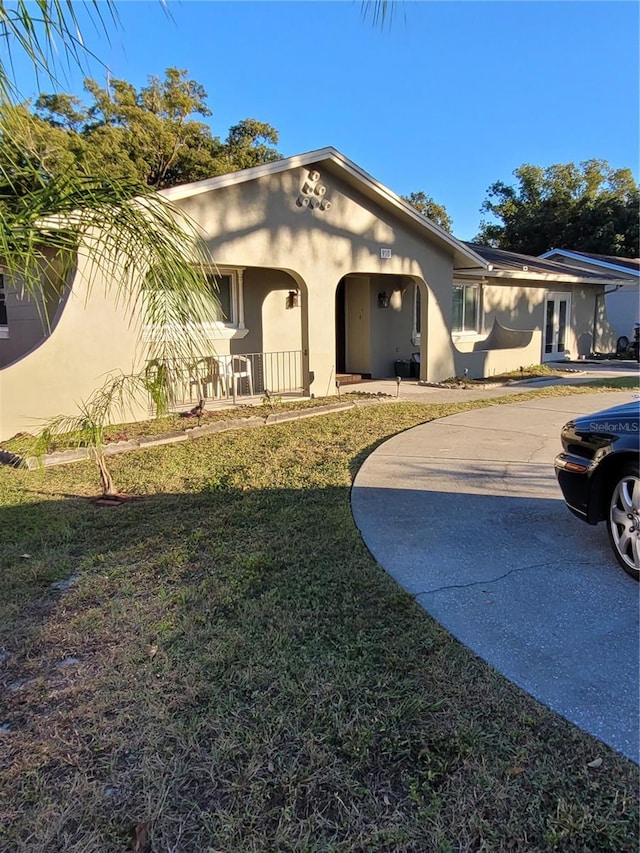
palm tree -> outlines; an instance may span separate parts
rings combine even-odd
[[[0,264],[5,272],[20,279],[25,291],[39,304],[49,268],[72,269],[80,253],[87,255],[90,287],[93,279],[109,280],[123,309],[139,319],[139,327],[154,326],[153,343],[147,346],[148,357],[158,364],[191,355],[202,348],[197,333],[203,322],[217,318],[218,304],[205,271],[211,264],[210,254],[195,226],[181,211],[144,184],[122,177],[51,173],[28,143],[16,145],[10,122],[19,121],[19,112],[11,108],[18,91],[11,77],[12,52],[24,53],[39,74],[55,84],[55,67],[51,59],[56,51],[69,62],[80,64],[87,53],[78,28],[77,5],[70,0],[39,0],[33,4],[17,2],[10,5],[0,0],[0,175]],[[112,403],[140,390],[141,379],[133,376],[112,378],[87,401],[80,404],[78,416],[54,418],[43,430],[43,440],[62,429],[78,430],[82,440],[95,454],[105,494],[114,490],[101,453],[103,429],[108,420]],[[95,24],[107,31],[107,21],[117,24],[115,3],[85,2]],[[189,332],[179,337],[168,332],[178,324]],[[161,403],[163,393],[155,382],[155,403]]]

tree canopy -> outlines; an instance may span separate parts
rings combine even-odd
[[[423,191],[412,192],[409,196],[400,196],[419,212],[448,232],[452,232],[453,223],[444,206],[437,203]]]
[[[580,163],[556,164],[546,168],[525,164],[514,171],[515,186],[499,181],[488,187],[488,196],[480,211],[489,214],[499,222],[482,220],[475,242],[532,255],[539,255],[553,248],[562,248],[622,257],[637,257],[639,253],[639,188],[630,169],[614,169],[604,160],[593,159]]]
[[[28,102],[15,105],[5,102],[1,105],[7,134],[0,142],[17,150],[27,151],[47,171],[54,174],[71,170],[82,176],[111,176],[120,180],[129,179],[157,189],[201,179],[279,159],[277,131],[270,125],[252,118],[244,119],[230,129],[224,142],[212,135],[209,125],[200,120],[211,115],[204,86],[188,78],[186,70],[167,68],[164,79],[151,76],[147,84],[138,91],[128,81],[113,79],[104,87],[88,77],[83,85],[88,98],[86,105],[77,95],[65,93],[41,93],[33,108]]]

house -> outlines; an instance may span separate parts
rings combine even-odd
[[[469,247],[485,261],[485,268],[464,270],[459,268],[454,273],[454,311],[452,317],[452,334],[456,347],[466,358],[457,360],[458,367],[466,366],[471,375],[478,375],[484,364],[484,376],[492,372],[490,360],[486,356],[478,363],[476,354],[491,352],[493,357],[503,349],[511,351],[508,357],[512,359],[521,348],[519,365],[562,360],[569,356],[573,358],[586,357],[595,350],[615,346],[615,338],[606,318],[602,297],[604,290],[620,285],[620,279],[600,270],[590,271],[533,256],[467,243]],[[476,356],[475,364],[468,362]]]
[[[211,251],[211,274],[218,282],[222,316],[202,330],[211,346],[195,364],[171,365],[176,403],[269,392],[332,395],[343,374],[377,378],[395,376],[396,363],[419,351],[421,381],[437,382],[465,371],[475,377],[591,349],[593,336],[606,333],[601,318],[593,315],[609,277],[487,249],[462,242],[433,223],[333,148],[325,148],[272,163],[161,191],[199,225]],[[43,419],[76,411],[77,403],[102,384],[106,373],[149,369],[148,348],[155,329],[141,329],[115,301],[113,290],[80,250],[76,267],[67,279],[52,280],[48,291],[55,296],[43,306],[32,306],[20,296],[19,283],[4,281],[4,312],[0,326],[0,440],[22,431],[33,431]],[[150,417],[151,400],[136,403],[134,418]]]
[[[597,273],[604,273],[620,279],[621,283],[608,289],[604,296],[607,317],[616,337],[624,336],[633,341],[634,328],[640,321],[640,259],[625,258],[560,249],[553,249],[540,256],[560,263],[567,264],[577,268]],[[601,350],[605,352],[615,351],[615,346],[613,350]]]

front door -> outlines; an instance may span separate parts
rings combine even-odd
[[[570,319],[571,298],[569,293],[549,293],[546,298],[543,352],[543,361],[563,360],[568,343],[567,336],[568,326]]]

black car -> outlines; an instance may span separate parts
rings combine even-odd
[[[640,444],[640,399],[596,413],[576,418],[568,422],[561,431],[563,452],[555,458],[555,468],[558,480],[568,507],[578,517],[590,524],[606,521],[613,550],[623,569],[636,580],[640,580],[640,481],[639,466]]]

